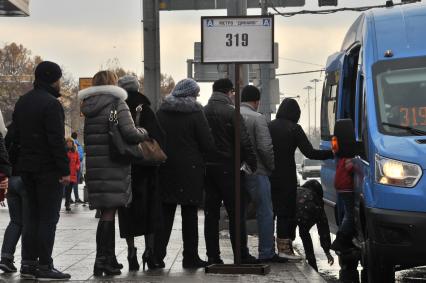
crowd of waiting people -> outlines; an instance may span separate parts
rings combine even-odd
[[[177,207],[181,207],[183,248],[183,268],[201,268],[211,264],[222,264],[219,237],[220,210],[223,204],[229,217],[230,240],[235,254],[237,236],[241,241],[241,263],[246,264],[274,262],[279,263],[302,259],[294,252],[293,243],[298,225],[308,263],[317,270],[312,241],[308,231],[317,224],[322,246],[331,265],[334,260],[330,253],[331,239],[322,199],[322,188],[319,182],[311,180],[298,189],[296,167],[294,155],[297,148],[308,158],[321,160],[335,158],[332,151],[314,149],[298,122],[301,112],[298,104],[294,99],[285,98],[277,111],[276,119],[269,123],[258,111],[261,93],[255,86],[244,86],[241,95],[241,162],[243,170],[235,173],[234,123],[234,85],[229,79],[220,79],[214,82],[212,95],[204,108],[197,100],[201,89],[193,79],[180,80],[155,113],[147,97],[141,93],[138,79],[130,74],[120,78],[110,71],[100,71],[92,79],[93,86],[78,93],[84,119],[84,153],[75,133],[65,140],[63,107],[59,101],[62,70],[56,63],[45,61],[36,66],[34,89],[20,97],[16,104],[11,125],[0,133],[0,191],[6,192],[11,220],[6,230],[1,253],[0,269],[6,272],[17,272],[13,262],[16,245],[22,233],[22,256],[20,272],[22,278],[55,279],[69,279],[70,275],[54,268],[52,253],[64,188],[66,197],[65,208],[70,211],[71,195],[74,190],[75,202],[80,202],[78,187],[82,177],[82,164],[85,163],[85,183],[87,187],[89,208],[98,210],[100,215],[96,233],[96,256],[93,273],[97,276],[120,274],[123,265],[117,261],[115,253],[115,219],[117,213],[120,236],[127,241],[129,271],[136,271],[140,269],[134,237],[145,236],[145,245],[142,260],[143,270],[163,268]],[[113,110],[122,139],[130,145],[154,139],[168,156],[163,164],[135,164],[111,159],[110,116]],[[341,158],[338,164],[340,169],[336,182],[344,201],[345,222],[333,245],[335,250],[343,250],[350,244],[353,221],[351,214],[351,170],[351,158]],[[259,238],[258,257],[254,257],[248,249],[245,215],[248,198],[255,204]],[[239,236],[234,229],[236,213],[234,187],[235,174],[241,174],[241,227]],[[205,261],[198,251],[198,210],[202,205],[205,213],[204,234],[207,253]]]

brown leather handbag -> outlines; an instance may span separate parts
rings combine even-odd
[[[167,157],[156,140],[152,138],[143,142],[139,144],[139,145],[144,157],[143,160],[136,160],[135,164],[150,166],[158,165],[166,161]],[[143,109],[143,104],[141,104],[136,107],[135,127],[140,128],[140,121],[141,113]]]

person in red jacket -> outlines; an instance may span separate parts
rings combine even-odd
[[[66,187],[65,191],[66,195],[65,206],[66,207],[66,211],[71,211],[70,205],[71,199],[71,195],[73,188],[74,185],[78,183],[78,173],[80,169],[80,161],[78,151],[73,139],[69,137],[66,141],[67,156],[68,156],[70,172],[70,182]]]
[[[331,244],[331,249],[338,253],[342,253],[354,247],[352,240],[354,233],[354,187],[353,172],[354,168],[352,158],[347,156],[343,156],[340,154],[336,154],[337,158],[336,175],[335,173],[334,184],[337,194],[339,207],[343,209],[342,213],[338,214],[343,214],[343,218],[339,226],[335,241]]]

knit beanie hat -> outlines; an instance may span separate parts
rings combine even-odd
[[[40,63],[36,66],[35,73],[35,80],[49,84],[51,84],[59,80],[62,76],[62,71],[59,65],[53,62],[48,61],[44,61]]]
[[[197,82],[192,79],[188,78],[187,78],[178,82],[175,87],[172,91],[171,95],[175,97],[195,97],[199,96],[200,88]]]
[[[258,88],[254,86],[250,85],[248,85],[243,88],[241,96],[241,101],[244,102],[250,102],[259,101],[260,99],[260,92]]]
[[[228,93],[230,91],[234,88],[232,81],[226,78],[224,79],[220,79],[215,81],[213,85],[213,91],[216,92]]]
[[[132,75],[126,75],[118,79],[118,86],[119,86],[127,91],[139,91],[140,85],[140,84],[136,76]]]

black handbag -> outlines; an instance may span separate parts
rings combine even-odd
[[[123,138],[118,125],[117,109],[118,101],[114,102],[110,111],[109,120],[109,130],[108,132],[110,144],[109,145],[110,153],[110,157],[113,161],[126,164],[130,164],[137,161],[142,161],[144,158],[142,147],[139,145],[142,143],[136,144],[130,144],[126,142]]]

